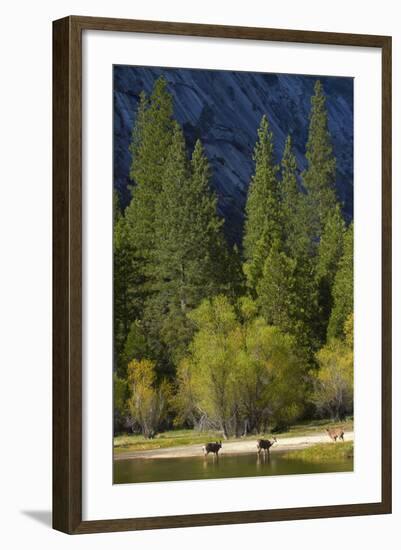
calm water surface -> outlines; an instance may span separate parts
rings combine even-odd
[[[114,483],[130,483],[187,480],[245,477],[336,472],[353,471],[353,459],[347,459],[337,462],[326,462],[318,464],[297,459],[291,459],[289,454],[286,458],[283,453],[271,453],[270,459],[257,458],[256,454],[227,455],[221,454],[218,460],[209,455],[207,458],[201,457],[138,459],[118,460],[114,462]]]

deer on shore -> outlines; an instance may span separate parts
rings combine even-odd
[[[257,440],[257,452],[259,455],[262,451],[269,456],[270,456],[270,447],[272,447],[277,441],[276,437],[273,437],[272,440],[268,440],[262,439]]]
[[[222,442],[217,442],[213,443],[208,443],[204,446],[202,448],[205,456],[206,456],[210,453],[212,453],[216,456],[218,457],[219,450],[222,448]]]
[[[326,430],[330,438],[335,442],[340,439],[343,441],[344,441],[344,431],[342,427],[338,427],[340,428],[326,428]]]

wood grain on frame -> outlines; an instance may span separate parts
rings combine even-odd
[[[115,19],[71,16],[53,22],[53,528],[71,534],[260,522],[391,513],[391,37],[306,31]],[[212,37],[381,48],[382,52],[382,500],[375,503],[188,515],[87,521],[82,521],[82,238],[82,181],[81,144],[82,112],[81,89],[82,53],[81,36],[84,29],[206,37]]]

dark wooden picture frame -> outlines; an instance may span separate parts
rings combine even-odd
[[[53,22],[53,528],[71,534],[260,522],[391,513],[391,68],[391,37],[273,29],[114,19],[71,16]],[[95,30],[272,41],[379,48],[382,53],[382,443],[382,494],[380,502],[372,503],[187,515],[82,521],[82,268],[82,216],[81,159],[82,95],[81,91],[82,55],[82,30]]]

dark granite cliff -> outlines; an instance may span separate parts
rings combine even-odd
[[[296,75],[220,71],[209,71],[193,69],[168,69],[148,67],[114,66],[114,185],[118,189],[124,205],[129,201],[128,180],[130,157],[128,149],[139,93],[143,88],[149,94],[155,81],[161,74],[165,77],[174,99],[175,116],[183,127],[189,151],[198,137],[202,140],[212,167],[214,187],[218,196],[219,212],[225,217],[226,231],[231,240],[240,240],[247,189],[253,169],[252,153],[261,116],[266,112],[274,137],[276,157],[279,163],[287,134],[292,135],[300,172],[305,168],[305,146],[307,137],[310,102],[316,77]],[[353,82],[352,78],[320,77],[326,94],[330,130],[337,162],[337,190],[347,218],[351,219],[353,215]]]

